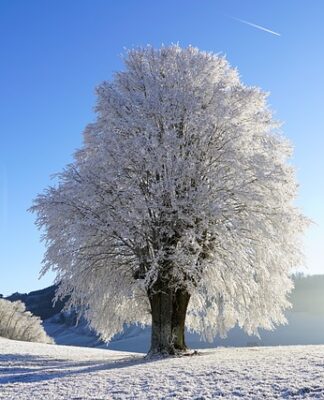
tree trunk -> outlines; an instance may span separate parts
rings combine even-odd
[[[151,347],[148,355],[162,354],[163,355],[171,355],[178,354],[187,350],[185,342],[185,321],[188,303],[189,303],[190,297],[189,293],[184,289],[178,289],[176,290],[169,287],[168,282],[163,282],[162,280],[158,280],[148,294],[151,306],[152,320],[152,326]]]
[[[173,343],[174,347],[176,351],[183,351],[187,350],[185,339],[185,320],[190,297],[189,293],[183,289],[178,289],[175,293],[173,299],[172,327]]]

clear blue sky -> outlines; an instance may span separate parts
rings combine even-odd
[[[274,0],[270,1],[250,0],[165,0],[161,1],[143,0],[51,0],[0,0],[0,136],[0,293],[7,294],[16,291],[25,292],[51,285],[53,274],[38,280],[44,247],[39,241],[40,234],[34,225],[34,217],[25,210],[31,206],[32,199],[50,183],[50,175],[61,170],[72,159],[71,155],[82,143],[82,132],[85,125],[93,120],[94,88],[102,80],[111,78],[113,72],[122,68],[121,54],[124,48],[149,44],[156,46],[178,42],[181,46],[194,45],[201,49],[225,54],[232,65],[238,68],[244,82],[272,92],[269,100],[279,119],[285,122],[283,131],[294,142],[295,152],[293,162],[297,169],[300,186],[299,207],[318,224],[309,229],[305,242],[309,273],[324,273],[324,22],[324,0]],[[282,34],[278,36],[243,23],[230,17],[249,21]]]

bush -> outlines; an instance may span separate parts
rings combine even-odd
[[[11,302],[0,298],[0,336],[11,339],[34,342],[54,344],[54,341],[46,333],[41,323],[42,322],[40,318],[27,311],[24,303],[20,301]]]

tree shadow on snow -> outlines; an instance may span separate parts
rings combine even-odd
[[[6,354],[0,354],[0,386],[4,384],[21,383],[30,383],[62,378],[82,374],[87,374],[101,371],[125,368],[157,361],[157,360],[144,359],[143,356],[129,356],[115,360],[101,360],[77,361],[62,359],[57,359],[45,357],[28,355]]]

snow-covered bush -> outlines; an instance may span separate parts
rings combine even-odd
[[[5,337],[10,339],[34,342],[47,343],[53,344],[55,342],[46,333],[41,323],[41,319],[30,312],[26,310],[24,303],[20,301],[11,302],[4,299],[0,299],[0,336]]]

